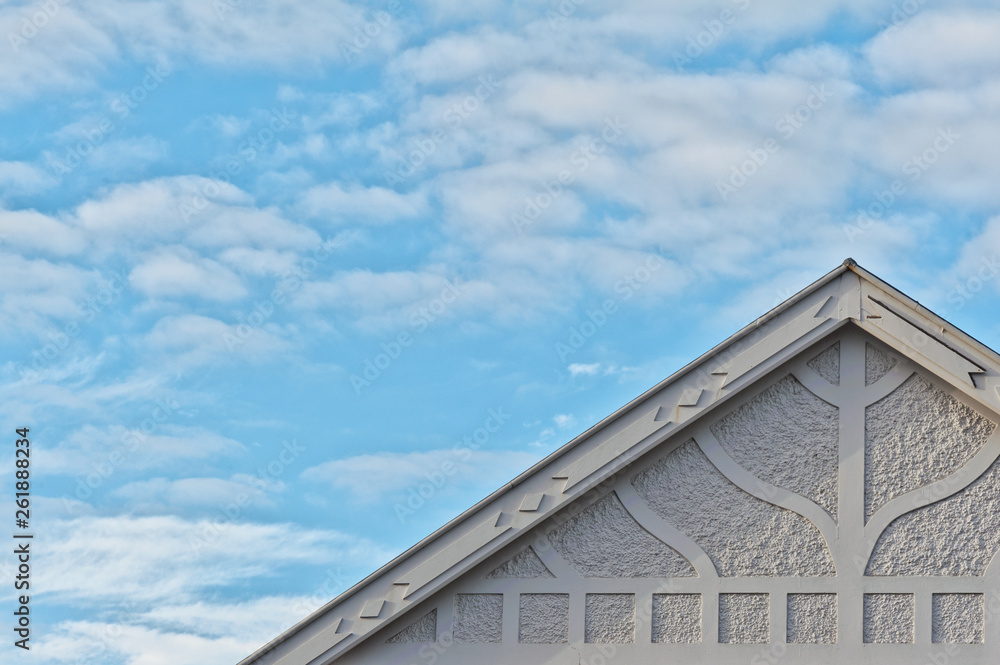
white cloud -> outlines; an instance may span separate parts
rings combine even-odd
[[[134,421],[137,434],[149,433],[148,425],[153,422],[162,423],[163,418],[151,418],[165,404],[173,419],[176,402],[172,398],[174,392],[165,385],[175,372],[140,370],[128,375],[95,380],[103,359],[99,353],[96,357],[78,356],[67,353],[54,359],[48,364],[37,368],[30,358],[23,358],[24,367],[6,366],[6,370],[20,375],[20,370],[25,369],[25,379],[0,384],[0,412],[12,415],[15,421],[40,418],[49,419],[57,413],[71,423],[73,418],[81,418],[81,423],[91,423],[107,413],[109,409],[127,404],[138,405],[139,410]],[[60,466],[58,459],[53,466]]]
[[[39,582],[36,594],[42,597],[52,595],[60,598],[60,602],[112,600],[127,600],[137,603],[176,603],[194,600],[199,593],[262,576],[273,575],[281,568],[302,564],[320,564],[336,561],[345,566],[368,567],[386,560],[391,553],[368,540],[331,530],[306,529],[289,524],[257,524],[240,521],[210,520],[189,521],[171,516],[143,517],[88,517],[50,521],[40,535],[49,545],[34,559]]]
[[[987,220],[978,234],[963,245],[948,275],[938,283],[938,291],[948,290],[947,299],[948,304],[959,309],[966,306],[970,300],[977,297],[980,291],[987,290],[1000,293],[1000,215]]]
[[[4,36],[5,50],[10,49],[0,70],[0,108],[9,107],[16,103],[53,90],[77,91],[93,86],[94,75],[119,53],[112,36],[80,15],[76,7],[59,3],[55,14],[47,20],[43,29],[39,30],[32,23],[32,13],[24,7],[9,5],[0,7],[0,33]]]
[[[75,223],[101,238],[106,247],[123,248],[122,236],[126,234],[130,242],[145,243],[183,240],[190,245],[206,248],[222,248],[244,246],[272,249],[308,249],[320,245],[319,235],[307,227],[285,220],[276,209],[253,207],[251,196],[234,186],[202,177],[179,176],[117,186],[101,198],[80,204],[75,213]]]
[[[401,86],[411,82],[450,82],[490,72],[498,74],[513,70],[552,69],[567,72],[589,72],[614,69],[633,74],[649,74],[653,61],[696,71],[702,63],[699,58],[725,47],[738,47],[758,53],[785,39],[826,24],[832,11],[844,12],[864,25],[875,25],[883,9],[862,0],[825,0],[791,6],[784,0],[736,0],[711,3],[651,3],[639,0],[608,3],[577,3],[558,5],[536,2],[506,8],[502,21],[483,21],[472,29],[445,32],[399,54],[391,63],[390,71],[398,76]],[[704,48],[685,64],[691,43],[701,41]],[[445,16],[461,16],[449,8],[441,13]],[[725,25],[719,20],[724,11],[730,16]]]
[[[641,257],[640,249],[664,245],[684,254],[698,270],[728,273],[746,263],[746,253],[761,236],[745,237],[749,224],[785,230],[808,211],[839,204],[849,183],[850,166],[867,135],[840,131],[844,123],[857,123],[851,112],[859,89],[851,83],[798,78],[779,71],[763,73],[724,72],[718,75],[622,74],[609,65],[587,76],[559,72],[524,70],[505,79],[506,98],[493,113],[489,129],[468,125],[486,151],[481,165],[449,172],[435,178],[448,231],[502,264],[491,266],[489,282],[510,284],[501,268],[515,268],[524,273],[544,273],[547,290],[564,286],[569,298],[582,280],[615,284],[615,273]],[[781,150],[728,202],[721,201],[716,183],[730,177],[730,169],[748,159],[747,153],[775,135],[782,138]],[[786,140],[775,125],[808,101],[820,85],[825,99],[806,126]],[[834,49],[802,54],[796,67],[811,76],[843,72]],[[520,145],[521,135],[515,132],[512,143],[485,139],[527,117],[549,133]],[[684,288],[693,275],[672,268],[656,292],[661,295]],[[583,149],[611,126],[623,128],[608,148]],[[603,215],[602,204],[626,208],[613,216]],[[571,238],[585,227],[588,240]],[[534,220],[519,228],[515,216]],[[572,182],[558,185],[561,173]]]
[[[418,192],[403,194],[381,187],[369,187],[349,186],[345,189],[341,184],[334,182],[310,188],[303,196],[302,205],[307,213],[315,217],[322,217],[337,222],[348,222],[356,224],[383,224],[414,217],[426,212],[427,206],[424,195]]]
[[[190,240],[196,244],[211,247],[244,246],[255,246],[261,248],[287,248],[303,250],[318,247],[321,242],[319,235],[310,228],[285,220],[276,209],[222,207],[210,211],[207,220],[190,233]]]
[[[855,74],[855,65],[850,54],[842,48],[825,43],[817,45],[801,48],[780,54],[767,63],[767,71],[775,73],[780,73],[792,78],[825,82],[832,80],[851,80]]]
[[[590,376],[598,374],[601,368],[601,364],[599,363],[586,364],[578,363],[572,363],[567,368],[572,376],[586,375]]]
[[[9,332],[16,330],[40,331],[46,328],[54,321],[63,321],[84,316],[84,304],[88,296],[96,296],[100,290],[101,280],[98,271],[82,269],[70,264],[54,263],[41,259],[32,260],[0,250],[0,331]],[[20,235],[20,240],[37,239],[37,236]],[[36,219],[29,214],[26,219]]]
[[[97,146],[86,158],[87,169],[98,169],[120,173],[125,173],[130,178],[149,165],[164,159],[169,153],[169,142],[150,136],[125,138],[106,141]]]
[[[273,481],[267,484],[244,474],[228,478],[200,477],[175,479],[159,478],[130,482],[112,491],[110,496],[124,501],[127,508],[132,514],[175,514],[189,510],[205,508],[219,510],[219,506],[229,506],[245,519],[243,511],[252,507],[272,507],[276,504],[269,493],[284,490],[283,483]]]
[[[9,35],[21,36],[24,22],[31,28],[31,12],[19,6],[0,7],[0,34],[4,35],[5,48],[14,48],[14,54],[0,71],[0,99],[5,105],[58,89],[78,90],[92,85],[115,59],[126,55],[140,62],[157,63],[194,59],[214,66],[290,68],[294,65],[316,68],[328,62],[344,62],[341,45],[354,42],[356,29],[361,31],[373,18],[372,12],[340,0],[280,0],[263,4],[207,3],[196,0],[130,2],[126,0],[111,0],[98,4],[58,4],[36,36],[9,45]],[[361,55],[363,60],[375,60],[396,49],[402,36],[400,22],[395,19],[383,27]]]
[[[546,185],[558,180],[560,173],[570,168],[569,160],[574,150],[554,150],[550,148],[543,155],[537,156],[507,158],[500,162],[448,172],[437,179],[445,223],[466,241],[485,246],[493,244],[498,238],[520,239],[519,229],[526,229],[527,234],[571,232],[579,228],[586,215],[587,210],[578,192],[569,187],[563,188],[558,197],[547,199]],[[536,202],[539,196],[549,204],[543,210]],[[518,223],[514,215],[530,220],[529,224]]]
[[[548,427],[543,429],[539,432],[538,437],[535,441],[529,443],[529,447],[540,449],[550,449],[557,440],[554,439],[556,432],[554,428]]]
[[[157,322],[145,338],[145,343],[149,348],[170,355],[178,365],[186,367],[242,361],[247,359],[260,362],[270,361],[287,352],[292,346],[280,336],[282,332],[276,325],[266,323],[260,326],[243,323],[231,325],[210,317],[190,314],[163,317]]]
[[[638,294],[649,302],[678,294],[696,279],[721,275],[745,276],[752,261],[778,254],[784,238],[799,233],[830,235],[838,223],[835,212],[870,169],[893,178],[918,132],[957,118],[971,140],[956,146],[911,196],[993,204],[991,182],[999,167],[979,147],[993,143],[987,91],[932,98],[901,95],[861,109],[857,59],[848,48],[823,45],[783,53],[760,67],[697,73],[656,71],[629,58],[612,58],[580,68],[561,68],[558,45],[596,32],[598,15],[611,21],[599,34],[630,34],[642,21],[680,15],[697,27],[699,11],[673,8],[651,11],[629,2],[616,8],[588,6],[550,34],[556,46],[534,44],[524,63],[508,55],[512,41],[526,41],[497,27],[437,36],[400,56],[389,69],[403,76],[429,76],[445,87],[430,94],[412,94],[394,118],[364,132],[325,132],[324,146],[361,135],[376,159],[388,163],[394,151],[441,123],[443,109],[475,88],[477,75],[495,72],[502,88],[454,132],[433,156],[439,173],[410,193],[336,182],[314,185],[310,175],[287,186],[292,211],[343,223],[385,223],[427,215],[431,201],[440,202],[446,241],[432,251],[433,265],[376,272],[362,268],[338,271],[329,279],[313,279],[295,298],[300,307],[338,309],[367,331],[406,323],[420,307],[439,295],[441,274],[467,274],[475,296],[463,302],[461,316],[488,310],[500,321],[522,321],[550,311],[567,311],[588,288],[613,295],[615,284],[639,265],[652,247],[667,246],[678,257]],[[182,243],[213,254],[187,263],[215,267],[219,299],[239,297],[231,271],[252,275],[278,274],[292,265],[293,255],[319,243],[319,235],[278,208],[260,207],[246,191],[202,178],[184,176],[115,187],[65,218],[47,218],[47,224],[81,225],[102,249]],[[716,184],[768,137],[776,134],[775,122],[802,105],[816,85],[827,86],[831,98],[727,203],[720,200]],[[387,103],[364,92],[333,98],[326,94],[301,115],[312,136],[321,127],[354,125],[372,108],[385,109]],[[575,179],[521,236],[510,220],[567,168]],[[577,170],[573,153],[619,115],[626,129],[619,142]],[[435,74],[428,65],[467,51],[476,57]],[[207,206],[186,222],[180,209],[208,191]],[[789,17],[787,25],[810,23],[830,7],[825,5]],[[283,87],[283,98],[309,108],[312,95]],[[733,29],[745,35],[761,20],[747,12]],[[775,15],[778,6],[766,2],[753,10]],[[215,120],[236,129],[238,117],[220,116]],[[188,266],[184,283],[192,285],[197,273]],[[144,289],[155,297],[155,280],[147,279]],[[923,13],[892,35],[918,25]],[[186,290],[164,281],[162,289]]]
[[[425,45],[410,49],[399,55],[393,62],[393,68],[402,76],[424,83],[454,82],[519,64],[532,57],[539,50],[521,37],[498,31],[490,26],[471,33],[454,33],[436,37]]]
[[[559,414],[554,416],[553,420],[560,429],[563,429],[571,427],[575,424],[575,417],[571,414]]]
[[[300,101],[306,98],[306,96],[304,92],[295,86],[287,84],[282,84],[278,86],[277,97],[278,101],[285,103],[290,103]]]
[[[7,196],[12,195],[32,194],[52,187],[57,182],[54,178],[40,169],[28,163],[16,161],[0,161],[0,192]]]
[[[166,407],[151,408],[148,422],[131,429],[118,425],[101,428],[88,424],[71,433],[56,445],[38,450],[37,455],[49,473],[73,475],[83,478],[96,473],[103,485],[113,473],[153,469],[177,468],[192,460],[218,459],[235,456],[245,451],[243,444],[200,427],[179,426],[168,421],[176,416],[176,406],[165,402]]]
[[[478,309],[485,306],[483,295],[493,290],[490,285],[475,281],[464,281],[456,277],[448,277],[437,272],[422,271],[374,272],[366,269],[336,273],[328,280],[315,280],[305,283],[296,296],[296,305],[307,308],[338,308],[358,316],[357,325],[369,329],[410,324],[422,329],[442,318],[453,318],[458,310]]]
[[[142,627],[87,621],[73,621],[56,624],[54,633],[41,639],[41,643],[32,647],[43,665],[77,661],[84,658],[93,663],[123,663],[127,665],[201,665],[205,663],[232,663],[240,661],[261,645],[260,639],[237,640],[231,637],[207,638],[186,632],[170,632]]]
[[[366,115],[379,107],[381,103],[374,94],[366,93],[343,93],[334,95],[324,110],[316,115],[303,115],[303,126],[311,133],[328,127],[347,127],[356,126]],[[304,99],[305,95],[300,91],[284,86],[279,89],[278,100],[287,103]]]
[[[325,135],[318,133],[305,135],[301,140],[287,144],[280,141],[275,148],[270,162],[274,165],[295,164],[301,164],[304,159],[315,160],[326,160],[333,156],[330,144]]]
[[[336,593],[323,591],[322,601],[313,596],[268,596],[245,602],[221,602],[159,603],[147,610],[139,609],[130,601],[126,601],[106,618],[84,621],[64,621],[52,626],[33,648],[42,665],[71,662],[86,658],[88,662],[108,662],[109,657],[129,665],[203,665],[207,663],[236,663],[319,607],[319,603],[328,601]]]
[[[239,136],[245,133],[250,129],[252,122],[250,118],[239,117],[232,115],[217,115],[210,116],[209,121],[212,127],[222,135],[231,138]],[[291,100],[282,100],[286,102]]]
[[[728,0],[712,3],[650,3],[643,0],[624,0],[612,3],[578,5],[566,20],[562,20],[558,9],[551,15],[539,10],[538,33],[556,35],[573,29],[589,40],[638,47],[664,57],[672,64],[674,53],[685,54],[685,48],[702,33],[706,33],[708,44],[704,51],[710,53],[721,46],[734,44],[748,48],[764,48],[789,37],[819,28],[827,24],[832,13],[841,12],[856,18],[863,24],[875,24],[884,7],[861,0],[819,0],[809,3],[790,4],[783,0]],[[730,15],[726,24],[720,21],[724,11]],[[709,30],[718,31],[714,37]]]
[[[496,16],[511,11],[511,7],[501,0],[481,0],[473,5],[463,0],[428,0],[424,4],[432,11],[435,18],[442,21],[469,19],[474,18],[478,21],[483,21],[486,16]]]
[[[17,377],[24,381],[34,384],[42,383],[51,384],[68,384],[71,388],[79,390],[91,382],[100,367],[104,364],[106,354],[101,353],[91,356],[79,356],[75,355],[49,362],[38,368],[32,367],[32,362],[8,362],[5,368],[11,378]]]
[[[473,450],[462,445],[452,449],[442,449],[404,453],[383,453],[363,455],[326,462],[306,470],[301,474],[304,479],[347,491],[355,501],[371,503],[383,500],[405,500],[408,491],[429,482],[435,492],[458,488],[491,488],[514,477],[540,459],[535,455],[527,452]]]
[[[1000,148],[1000,132],[996,131],[995,112],[1000,86],[988,84],[963,90],[931,89],[902,94],[884,102],[880,110],[871,152],[879,165],[892,170],[894,177],[901,177],[907,188],[907,199],[914,199],[943,216],[971,206],[986,216],[993,215],[1000,205],[1000,191],[991,185],[1000,175],[1000,163],[991,156]]]
[[[269,249],[259,249],[248,247],[231,247],[221,252],[218,256],[219,260],[242,273],[252,275],[282,275],[289,272],[294,266],[297,260],[297,254],[291,251],[281,251]]]
[[[9,246],[22,251],[35,252],[64,256],[80,253],[87,245],[86,236],[81,230],[60,220],[33,210],[0,210],[0,247]]]
[[[240,603],[225,603],[202,601],[186,604],[169,604],[155,606],[141,616],[144,622],[159,626],[206,636],[218,637],[230,635],[243,638],[256,637],[260,640],[254,650],[281,630],[298,622],[318,607],[313,596],[267,596]],[[320,602],[327,602],[335,593],[328,593]]]
[[[222,9],[217,5],[206,5],[196,0],[183,0],[177,3],[147,2],[138,10],[129,12],[125,2],[110,2],[94,12],[96,21],[122,32],[130,49],[141,54],[197,57],[210,63],[231,66],[266,65],[284,67],[294,64],[318,65],[323,62],[343,60],[340,45],[354,41],[354,27],[363,28],[372,17],[360,7],[339,0],[295,2],[284,0],[264,5],[228,5]],[[370,48],[377,52],[393,48],[398,38],[397,25],[390,23]]]
[[[884,82],[893,85],[908,85],[960,87],[997,80],[997,73],[1000,69],[1000,51],[995,47],[1000,40],[1000,11],[944,10],[927,9],[914,16],[897,28],[884,31],[874,38],[867,47],[867,55],[877,76]]]
[[[663,258],[659,253],[636,250],[626,247],[616,246],[607,241],[599,242],[584,238],[580,239],[561,237],[528,237],[518,240],[500,241],[484,252],[484,263],[492,268],[534,274],[536,279],[548,285],[551,297],[561,293],[572,293],[579,283],[591,287],[599,294],[624,302],[633,298],[652,299],[679,292],[692,280],[692,273],[675,260]]]
[[[208,206],[230,205],[239,206],[250,203],[252,197],[233,186],[199,177],[185,176],[173,178],[162,178],[131,184],[118,185],[99,198],[87,201],[76,208],[75,217],[78,224],[85,229],[105,237],[112,234],[119,236],[126,233],[157,239],[174,238],[178,232],[189,227],[181,212],[182,204],[191,205],[193,198],[208,189],[212,194]],[[199,223],[209,217],[198,216]]]
[[[91,504],[68,495],[64,495],[57,498],[40,495],[35,495],[32,500],[32,505],[35,509],[39,517],[47,521],[57,519],[65,520],[78,518],[82,516],[92,516],[97,515],[99,511]]]
[[[133,269],[129,276],[130,284],[147,295],[156,298],[175,298],[187,296],[194,296],[209,300],[226,301],[242,298],[247,295],[247,291],[236,274],[214,261],[203,258],[181,248],[157,250]]]

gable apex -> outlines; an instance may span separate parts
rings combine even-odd
[[[762,379],[812,348],[816,357],[845,332],[859,330],[913,366],[920,367],[947,384],[948,390],[992,414],[1000,414],[1000,355],[875,276],[848,257],[843,264],[759,318],[557,450],[246,659],[240,665],[316,665],[333,662],[388,626],[405,626],[404,614],[419,620],[432,608],[410,611],[473,568],[484,563],[560,511],[615,479],[616,474],[667,440],[683,438],[711,414],[719,412]],[[827,532],[838,529],[828,514],[794,496],[770,500],[777,506],[783,501]],[[710,564],[682,534],[674,534],[678,542],[685,543],[682,553],[703,572]],[[805,386],[820,397],[836,386],[817,369],[818,382],[829,381],[830,387]],[[557,565],[543,559],[534,564],[558,574]],[[635,503],[632,493],[620,498]],[[716,453],[727,464],[724,452]]]

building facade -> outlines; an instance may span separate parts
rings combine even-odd
[[[1000,356],[849,260],[835,270],[577,438],[244,661],[245,665],[565,664],[762,663],[996,664],[1000,654]]]

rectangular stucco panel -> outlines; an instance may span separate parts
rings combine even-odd
[[[569,594],[520,594],[519,628],[518,642],[528,644],[555,644],[568,642],[569,610]]]
[[[837,626],[838,622],[837,595],[830,593],[802,594],[795,593],[787,595],[787,628],[786,641],[791,644],[833,644],[837,642]]]
[[[631,594],[587,594],[586,601],[585,641],[589,643],[624,644],[635,642],[635,597]]]
[[[864,594],[864,643],[895,644],[914,643],[914,594],[888,594],[880,593],[878,594]]]
[[[503,594],[460,594],[455,597],[455,612],[454,639],[456,643],[501,643],[502,631]]]
[[[934,643],[969,644],[980,644],[984,642],[984,595],[976,593],[933,594],[932,634]]]
[[[702,598],[700,594],[654,594],[652,606],[652,641],[658,643],[680,643],[691,644],[700,643],[702,639]]]
[[[770,622],[769,594],[728,593],[719,595],[719,642],[730,644],[763,644],[769,642]]]

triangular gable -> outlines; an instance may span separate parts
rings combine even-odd
[[[578,663],[578,654],[601,654],[600,644],[612,644],[639,663],[685,656],[743,663],[766,644],[772,649],[834,648],[842,656],[885,642],[898,643],[900,663],[923,656],[906,648],[965,640],[967,663],[998,653],[988,642],[990,590],[997,594],[1000,564],[990,566],[1000,525],[977,517],[981,529],[955,533],[952,525],[987,504],[1000,515],[1000,434],[1000,359],[994,352],[849,261],[595,426],[244,661],[262,665],[303,665],[336,662],[441,662],[530,660]],[[966,543],[964,555],[954,553],[954,543]]]

